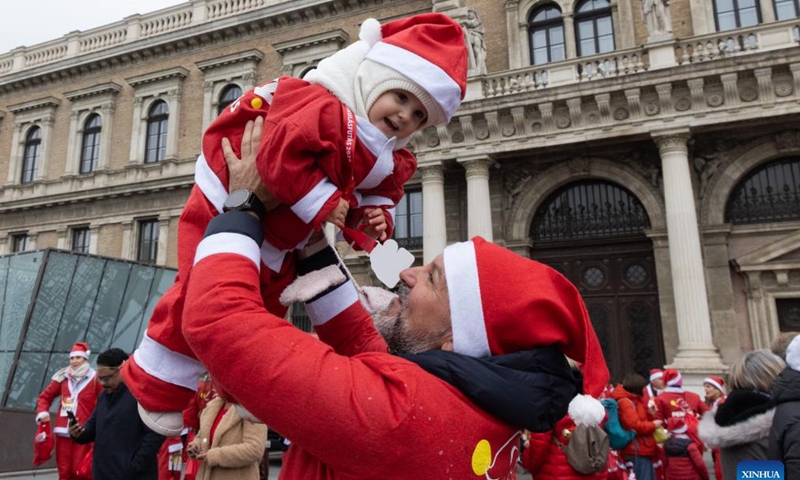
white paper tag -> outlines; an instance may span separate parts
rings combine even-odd
[[[399,248],[397,243],[394,239],[390,239],[382,244],[378,244],[369,254],[371,267],[378,279],[388,288],[394,288],[400,280],[399,275],[401,271],[411,266],[414,261],[414,255],[404,248]]]

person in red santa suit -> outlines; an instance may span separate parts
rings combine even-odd
[[[709,407],[712,414],[716,414],[718,407],[726,400],[725,384],[722,378],[715,376],[706,377],[703,384],[705,392],[705,404]],[[714,469],[716,480],[723,480],[722,466],[720,459],[720,448],[712,448],[711,451],[714,465]]]
[[[324,239],[306,246],[297,265],[304,284],[318,288],[297,288],[284,293],[285,302],[304,301],[319,341],[267,311],[260,294],[258,253],[263,237],[258,219],[248,208],[221,214],[211,221],[197,254],[187,288],[185,333],[188,342],[214,378],[251,413],[293,441],[283,460],[281,480],[346,479],[416,480],[439,479],[515,479],[521,431],[547,432],[564,416],[578,389],[565,355],[583,365],[582,391],[598,396],[610,378],[597,337],[577,288],[555,270],[479,238],[449,246],[428,265],[402,270],[397,295],[375,288],[362,288],[363,302],[359,302],[359,290],[340,272],[336,254]]]
[[[649,372],[649,382],[643,390],[642,401],[653,414],[655,411],[655,402],[654,398],[665,389],[665,385],[663,377],[663,370],[659,369],[651,369]]]
[[[264,123],[263,139],[257,147],[257,170],[279,205],[264,218],[262,228],[266,239],[260,248],[262,293],[268,310],[282,317],[287,309],[277,302],[278,295],[294,278],[293,251],[305,245],[313,231],[319,231],[325,220],[342,227],[359,229],[382,242],[392,234],[392,212],[404,195],[403,186],[416,170],[416,159],[405,146],[413,133],[427,126],[447,124],[466,93],[467,54],[460,25],[445,14],[429,13],[381,24],[370,18],[361,25],[360,40],[323,61],[303,79],[283,77],[250,90],[232,104],[212,124],[203,136],[203,151],[196,164],[195,186],[179,220],[179,272],[175,284],[157,304],[141,344],[123,370],[124,380],[139,403],[142,419],[151,429],[165,436],[178,435],[181,425],[180,409],[190,400],[197,375],[204,370],[183,337],[185,280],[208,222],[218,213],[246,202],[263,213],[265,209],[253,191],[243,191],[229,197],[228,173],[221,143],[231,141],[235,155],[248,122]]]
[[[91,445],[80,445],[73,442],[70,438],[68,430],[68,411],[72,412],[77,418],[88,419],[94,410],[98,396],[104,388],[96,379],[95,370],[91,368],[88,361],[90,352],[87,342],[78,342],[73,346],[69,356],[69,365],[55,373],[46,389],[39,395],[36,408],[36,424],[50,420],[49,410],[56,397],[61,398],[53,431],[56,439],[56,461],[60,480],[73,479],[79,462],[88,454]]]
[[[683,384],[682,377],[679,371],[672,369],[668,369],[664,371],[664,379],[666,387],[662,393],[657,396],[655,400],[657,410],[656,417],[666,422],[669,418],[676,417],[684,417],[688,415],[692,415],[697,419],[701,418],[703,414],[710,409],[696,393],[689,391],[685,391],[682,387]],[[691,431],[692,422],[687,420],[687,425]]]

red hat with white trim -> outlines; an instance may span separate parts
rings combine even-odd
[[[713,376],[709,376],[704,379],[703,383],[708,384],[712,386],[717,389],[724,394],[725,390],[724,386],[725,384],[721,377]]]
[[[663,378],[664,374],[662,369],[656,369],[658,368],[654,369],[649,370],[649,378],[650,382],[651,382],[659,378]]]
[[[680,417],[670,417],[667,421],[667,428],[671,433],[678,434],[686,433],[688,429],[686,423],[684,419]]]
[[[82,357],[88,360],[91,352],[90,351],[87,342],[76,342],[72,348],[70,354],[69,353],[70,358],[75,357]]]
[[[664,372],[664,378],[665,382],[668,387],[682,387],[682,377],[679,371],[672,369],[666,369]]]
[[[568,357],[580,363],[584,378],[584,392],[596,398],[601,394],[610,377],[600,345],[579,292],[566,278],[548,266],[523,257],[476,236],[470,241],[450,245],[443,251],[443,261],[449,296],[454,350],[459,353],[478,358],[512,353],[537,347],[555,345]]]
[[[378,38],[367,53],[359,70],[360,86],[366,113],[382,93],[393,89],[403,89],[415,95],[426,108],[428,116],[427,125],[447,124],[465,96],[468,64],[467,51],[462,28],[455,20],[441,13],[427,13],[392,21],[380,26],[377,21],[369,20],[362,24],[360,36],[364,38]]]

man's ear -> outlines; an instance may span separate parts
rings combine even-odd
[[[451,332],[446,335],[445,340],[440,349],[446,351],[454,352],[454,348],[452,332]]]

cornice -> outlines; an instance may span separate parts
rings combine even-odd
[[[182,80],[188,76],[189,71],[182,67],[175,67],[168,69],[149,73],[127,78],[125,79],[127,83],[134,87],[145,84],[157,82],[176,77],[180,80]]]
[[[349,35],[344,31],[340,29],[330,31],[301,38],[299,38],[273,44],[273,48],[280,54],[283,55],[287,52],[292,50],[306,48],[313,45],[331,42],[335,42],[341,45],[345,43],[349,40]]]
[[[242,52],[223,56],[194,63],[201,71],[205,72],[206,70],[218,68],[225,65],[245,62],[249,61],[258,62],[262,60],[264,54],[260,50],[254,49],[253,49]]]
[[[51,96],[46,97],[14,105],[9,105],[8,108],[12,113],[17,114],[25,111],[44,108],[54,108],[61,104],[61,100]]]
[[[89,87],[64,93],[64,95],[68,100],[73,101],[83,98],[93,96],[109,93],[112,95],[116,95],[121,90],[121,86],[112,82],[108,82]]]
[[[404,0],[295,0],[273,5],[147,38],[141,39],[17,72],[0,76],[0,94],[18,92],[51,84],[69,81],[104,71],[170,57],[174,55],[184,55],[188,52],[220,46],[252,37],[257,37],[295,27],[327,23],[332,18],[356,15],[360,17],[370,11],[380,9]]]

